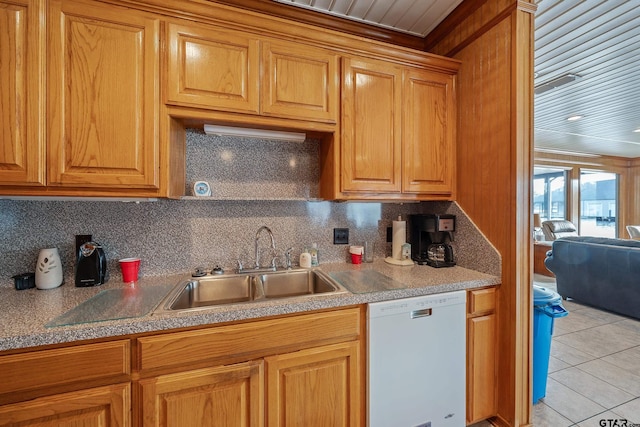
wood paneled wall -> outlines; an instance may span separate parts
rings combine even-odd
[[[534,158],[535,165],[540,166],[556,167],[567,170],[567,178],[571,185],[568,188],[567,201],[567,219],[578,225],[581,213],[578,198],[580,174],[581,169],[611,172],[619,175],[617,226],[619,238],[628,238],[626,224],[640,224],[640,165],[640,159],[631,159],[618,157],[598,155],[573,155],[535,151]]]
[[[457,153],[457,201],[499,251],[502,257],[502,284],[498,291],[497,378],[497,424],[508,426],[525,426],[531,423],[531,254],[531,199],[533,104],[533,24],[535,7],[529,3],[511,0],[490,0],[484,3],[469,16],[453,26],[446,20],[442,24],[449,31],[430,52],[451,56],[463,62],[458,74],[459,94]]]
[[[628,192],[628,205],[629,213],[627,219],[630,224],[640,224],[640,158],[635,158],[630,163]]]

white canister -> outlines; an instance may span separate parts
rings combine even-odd
[[[35,284],[38,289],[50,289],[55,288],[61,285],[63,281],[63,271],[59,253],[57,248],[47,248],[45,249],[41,249],[38,256],[35,275]]]

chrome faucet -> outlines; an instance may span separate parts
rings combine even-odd
[[[275,244],[275,240],[272,232],[270,228],[266,226],[262,226],[256,231],[255,242],[255,269],[258,270],[262,268],[260,263],[259,248],[259,243],[260,235],[263,230],[267,232],[270,238],[271,243],[270,244],[270,248],[275,252],[276,247]],[[275,258],[273,258],[271,264],[269,268],[275,270]]]
[[[291,258],[292,252],[294,248],[292,246],[285,251],[285,268],[289,270],[293,269],[292,268],[292,262]]]

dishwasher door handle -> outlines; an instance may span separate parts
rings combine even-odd
[[[411,319],[421,318],[424,317],[431,316],[432,312],[432,308],[426,308],[428,309],[415,310],[411,311]]]

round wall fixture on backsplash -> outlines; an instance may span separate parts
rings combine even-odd
[[[199,196],[204,197],[211,196],[211,188],[208,182],[204,181],[196,181],[193,186],[193,195],[195,196]]]

